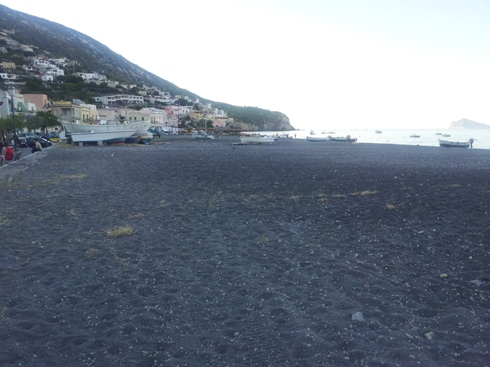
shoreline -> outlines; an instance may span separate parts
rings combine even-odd
[[[0,229],[2,236],[0,263],[0,342],[0,364],[7,366],[85,366],[89,365],[146,366],[345,366],[366,365],[483,366],[488,364],[490,275],[488,158],[484,150],[455,150],[429,147],[373,144],[321,144],[285,139],[270,145],[231,145],[238,137],[202,141],[180,137],[166,139],[149,146],[53,147],[0,168]],[[116,227],[131,228],[132,233],[118,237],[107,236]]]

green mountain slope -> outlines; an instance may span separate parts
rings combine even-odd
[[[286,130],[293,129],[286,115],[281,113],[253,107],[240,107],[212,101],[197,95],[185,89],[180,88],[174,84],[154,74],[149,72],[114,52],[106,46],[92,38],[77,31],[51,21],[13,10],[0,4],[0,29],[9,34],[15,40],[23,44],[32,46],[46,53],[52,58],[64,57],[78,62],[77,71],[91,72],[93,70],[104,70],[108,79],[135,84],[143,84],[156,87],[163,91],[168,92],[172,95],[184,95],[193,99],[198,98],[201,102],[210,103],[215,107],[226,110],[229,116],[240,122],[248,123],[256,126],[260,129]]]

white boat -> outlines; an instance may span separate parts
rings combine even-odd
[[[207,133],[207,120],[205,120],[205,128],[203,132],[202,130],[194,131],[192,133],[192,137],[195,139],[215,139],[215,136]]]
[[[330,138],[329,137],[321,136],[307,136],[306,139],[307,141],[314,142],[326,142],[330,140]]]
[[[96,132],[109,132],[121,130],[128,130],[135,129],[134,136],[138,136],[147,133],[151,123],[148,119],[147,121],[132,122],[124,123],[112,123],[95,125],[89,124],[63,121],[62,124],[67,131],[73,133],[86,133],[91,131]]]
[[[330,140],[330,141],[339,142],[357,142],[357,138],[352,138],[350,137],[352,136],[348,135],[344,137],[342,136],[336,136],[338,137],[329,136]]]
[[[211,134],[208,134],[200,131],[198,132],[194,132],[192,133],[192,137],[195,139],[215,139],[215,136]]]
[[[245,144],[261,144],[265,143],[267,144],[272,143],[276,140],[273,137],[265,135],[255,134],[241,134],[240,137],[241,142]]]
[[[85,132],[72,133],[71,137],[74,143],[81,142],[101,142],[118,139],[125,139],[133,135],[136,131],[136,129],[130,129],[126,130],[107,131],[97,132],[93,131]]]
[[[440,147],[452,147],[467,148],[471,147],[474,140],[472,139],[468,140],[470,141],[463,142],[451,141],[439,139],[439,143]]]

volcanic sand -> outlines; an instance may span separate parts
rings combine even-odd
[[[0,168],[0,366],[9,366],[365,366],[490,366],[490,294],[489,215],[490,191],[488,151],[411,146],[307,142],[303,140],[282,139],[271,145],[238,145],[236,136],[203,141],[182,137],[167,137],[148,146],[55,147]]]

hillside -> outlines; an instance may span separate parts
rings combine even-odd
[[[455,128],[474,129],[489,129],[490,125],[485,124],[469,120],[469,119],[464,118],[457,121],[453,121],[449,127],[450,128]]]
[[[289,119],[283,113],[252,107],[242,107],[230,105],[222,102],[218,103],[181,88],[170,82],[134,64],[96,40],[75,30],[54,22],[14,10],[0,4],[0,29],[6,32],[17,42],[31,46],[36,49],[36,54],[44,53],[51,58],[59,58],[63,57],[77,61],[76,71],[89,72],[93,70],[103,70],[108,79],[134,84],[138,84],[156,87],[164,92],[168,92],[172,95],[183,95],[193,99],[197,98],[204,103],[211,103],[214,107],[226,110],[229,116],[240,122],[250,123],[261,129],[268,127],[277,130],[287,130],[294,129],[289,123]],[[3,61],[9,61],[9,55],[2,55]]]

